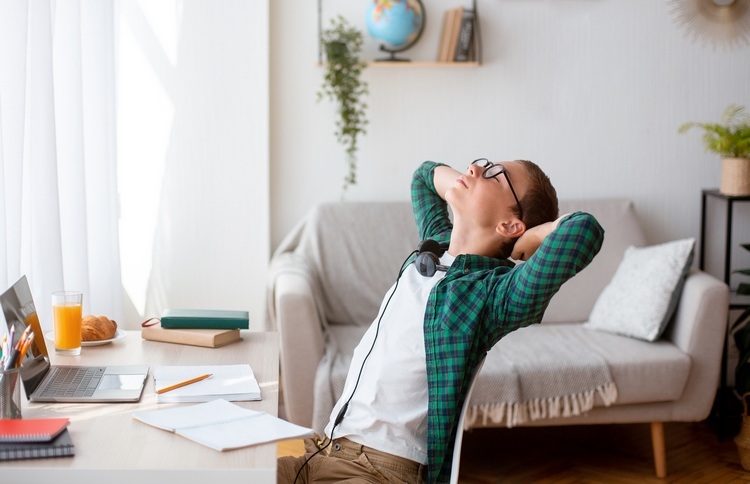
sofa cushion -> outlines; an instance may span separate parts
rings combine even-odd
[[[653,342],[649,342],[605,332],[587,330],[581,324],[572,324],[569,329],[580,334],[589,348],[603,356],[609,365],[618,390],[617,405],[671,401],[681,399],[691,368],[691,359],[674,344],[664,339]]]
[[[602,357],[607,364],[617,389],[616,405],[621,405],[673,401],[681,397],[685,387],[691,366],[690,358],[669,341],[648,342],[609,333],[586,330],[580,323],[562,323],[553,325],[535,325],[515,331],[512,338],[507,337],[492,348],[477,378],[477,385],[470,402],[471,425],[476,427],[506,425],[503,413],[481,398],[488,393],[478,391],[481,385],[495,385],[504,378],[517,378],[513,362],[503,358],[503,347],[510,344],[523,345],[525,341],[531,341],[553,337],[552,333],[562,331],[566,333],[566,338],[582,346],[582,352],[590,351]],[[566,372],[566,365],[576,365],[576,361],[560,361],[560,372]],[[600,407],[606,404],[597,392],[593,406]]]
[[[673,314],[693,258],[694,239],[690,238],[643,248],[630,247],[626,251],[622,261],[611,281],[604,289],[597,300],[585,328],[607,331],[648,341],[654,341],[660,337]]]
[[[593,214],[605,231],[604,241],[600,251],[588,266],[564,284],[559,291],[552,299],[545,313],[543,323],[555,322],[582,322],[587,320],[595,302],[602,290],[614,275],[627,247],[645,245],[646,240],[637,218],[633,204],[630,200],[618,199],[604,199],[600,200],[560,200],[560,214],[581,210]]]

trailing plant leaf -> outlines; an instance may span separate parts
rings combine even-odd
[[[750,158],[750,118],[741,105],[730,104],[725,110],[721,118],[721,123],[711,123],[689,122],[680,126],[679,132],[683,133],[693,128],[699,128],[704,131],[702,139],[707,150],[718,154],[723,157],[744,158]]]
[[[361,79],[362,71],[367,65],[359,60],[363,42],[363,35],[359,30],[350,25],[344,17],[339,16],[331,20],[331,27],[322,32],[321,43],[327,58],[326,70],[323,83],[318,94],[318,101],[325,97],[336,103],[338,116],[334,133],[338,142],[345,147],[348,172],[344,179],[344,191],[348,186],[356,184],[358,138],[366,133],[365,128],[368,122],[366,118],[366,104],[363,99],[368,93],[368,84]]]

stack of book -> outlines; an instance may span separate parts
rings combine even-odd
[[[41,418],[39,419],[16,419],[0,420],[0,461],[40,458],[74,456],[74,446],[67,428],[70,419],[64,418]]]
[[[214,348],[226,345],[241,340],[240,329],[247,329],[249,325],[249,314],[245,311],[199,310],[166,310],[160,319],[161,326],[148,326],[147,322],[143,324],[142,337],[147,340],[189,345]]]
[[[461,7],[447,10],[444,14],[438,57],[438,62],[463,62],[475,60],[476,54],[474,47],[474,39],[477,19],[474,10]]]

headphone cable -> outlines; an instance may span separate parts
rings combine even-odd
[[[401,265],[399,271],[394,288],[391,292],[382,311],[381,312],[377,322],[375,335],[371,346],[363,361],[359,371],[355,385],[349,397],[340,410],[335,419],[330,433],[330,437],[327,438],[328,442],[305,461],[298,471],[293,482],[296,484],[301,472],[306,466],[311,459],[324,450],[332,443],[334,431],[343,419],[350,403],[356,391],[360,381],[365,364],[373,350],[379,334],[380,326],[382,319],[399,284],[402,275],[406,267],[408,267],[407,262],[412,256],[419,251],[415,250],[410,253]]]

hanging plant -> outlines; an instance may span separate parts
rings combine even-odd
[[[318,101],[325,97],[336,103],[338,116],[334,133],[337,139],[345,148],[348,172],[344,179],[344,190],[357,183],[357,154],[359,137],[364,134],[367,123],[364,98],[368,91],[367,83],[362,80],[362,71],[366,66],[359,58],[363,43],[363,36],[361,32],[349,24],[341,15],[331,21],[331,28],[323,30],[320,41],[327,60],[324,81],[318,94]]]

